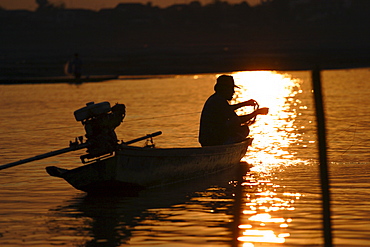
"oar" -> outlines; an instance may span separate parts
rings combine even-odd
[[[81,144],[73,145],[67,148],[60,149],[58,150],[43,154],[39,155],[29,158],[6,164],[0,166],[0,170],[1,170],[19,165],[33,161],[42,159],[54,156],[65,153],[81,149],[88,147],[90,145],[87,143],[83,143]]]
[[[145,136],[135,139],[131,140],[132,141],[123,142],[123,144],[127,145],[143,140],[157,136],[162,134],[162,132],[160,131],[156,132],[155,132],[151,134],[149,134]]]
[[[80,144],[75,144],[70,146],[70,147],[57,150],[47,153],[39,155],[29,158],[10,163],[6,164],[0,166],[0,170],[1,170],[19,165],[30,162],[50,157],[69,152],[74,151],[81,149],[86,148],[91,144],[88,143],[84,143]],[[143,140],[157,136],[163,134],[161,133],[163,132],[159,131],[147,135],[127,142],[123,142],[123,144],[127,145]]]

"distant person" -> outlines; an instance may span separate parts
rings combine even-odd
[[[69,63],[69,66],[68,71],[75,76],[76,80],[77,79],[81,78],[82,70],[82,62],[80,58],[79,57],[78,53],[76,53],[75,52],[74,57]]]
[[[204,105],[201,116],[199,134],[199,141],[202,146],[210,146],[228,144],[239,142],[244,140],[248,136],[249,132],[248,121],[260,114],[265,116],[268,112],[268,108],[264,108],[258,109],[247,115],[238,116],[235,112],[236,109],[246,106],[253,106],[257,104],[253,99],[233,105],[230,105],[228,101],[230,101],[235,93],[234,88],[235,86],[233,77],[228,75],[222,75],[217,78],[217,81],[214,87],[215,93],[208,98]]]

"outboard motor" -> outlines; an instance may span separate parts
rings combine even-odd
[[[124,104],[117,104],[111,107],[109,102],[103,102],[99,103],[89,102],[86,106],[74,112],[75,119],[81,122],[85,128],[87,141],[89,145],[87,149],[87,154],[80,157],[83,163],[86,163],[84,159],[91,159],[113,153],[118,148],[118,140],[114,129],[119,126],[123,120],[126,112]]]

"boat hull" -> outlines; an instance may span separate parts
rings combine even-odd
[[[63,178],[75,188],[90,193],[102,193],[111,192],[115,194],[122,192],[126,193],[130,191],[135,191],[150,187],[162,186],[212,174],[232,167],[238,164],[247,151],[248,147],[251,143],[253,139],[246,139],[245,141],[238,143],[227,145],[197,148],[144,148],[129,146],[123,146],[122,149],[116,152],[115,156],[70,170],[67,170],[54,167],[48,167],[47,170],[50,175]]]

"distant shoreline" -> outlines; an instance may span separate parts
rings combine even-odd
[[[310,1],[292,6],[286,1],[271,1],[267,4],[252,8],[247,4],[230,4],[226,2],[216,1],[203,6],[195,1],[188,4],[177,4],[162,10],[150,4],[127,3],[119,4],[115,9],[105,9],[98,12],[83,10],[73,10],[46,6],[34,12],[0,10],[0,35],[1,39],[0,56],[0,80],[10,79],[65,76],[63,66],[75,53],[79,53],[83,63],[82,75],[116,75],[127,76],[213,73],[249,70],[308,70],[318,66],[324,69],[368,67],[370,63],[370,37],[368,31],[370,1],[354,0],[350,6],[339,0],[337,5],[327,5],[320,1]]]
[[[281,71],[298,70],[310,70],[316,67],[323,69],[340,69],[364,67],[370,67],[370,51],[352,50],[341,50],[337,51],[330,51],[279,53],[261,53],[247,54],[227,52],[219,54],[214,53],[206,54],[187,54],[177,55],[176,52],[167,54],[155,53],[142,54],[129,62],[123,59],[105,57],[100,60],[89,61],[84,59],[84,66],[83,77],[89,76],[94,81],[99,81],[99,77],[105,76],[108,77],[135,78],[156,76],[163,75],[193,74],[216,73],[251,70],[277,70]],[[42,63],[33,63],[30,67],[26,64],[18,64],[16,68],[1,69],[0,84],[39,83],[44,83],[49,79],[50,83],[61,82],[65,79],[66,82],[73,82],[73,78],[65,76],[63,72],[62,64],[59,66],[51,61]]]

